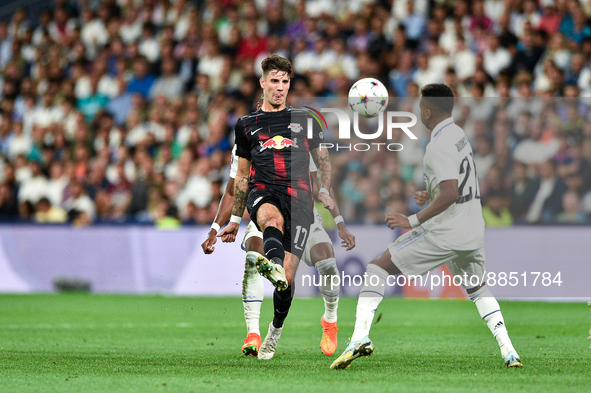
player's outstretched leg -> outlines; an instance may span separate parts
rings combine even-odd
[[[247,356],[257,356],[260,347],[262,343],[260,335],[259,324],[261,306],[264,296],[264,290],[263,279],[258,273],[256,266],[256,255],[261,255],[257,253],[247,254],[244,273],[242,284],[242,295],[244,311],[244,315],[247,329],[247,336],[242,347],[242,352]]]
[[[352,361],[361,356],[368,356],[372,355],[374,348],[372,341],[369,338],[369,333],[375,313],[384,296],[386,280],[389,274],[386,270],[377,265],[373,262],[368,265],[366,270],[367,278],[360,292],[357,308],[355,327],[353,335],[344,352],[334,361],[330,367],[332,369],[343,369],[348,367]],[[389,251],[387,249],[377,261],[384,259],[391,263]]]
[[[274,326],[272,321],[269,325],[268,332],[266,337],[262,344],[258,353],[258,358],[262,360],[267,360],[272,359],[276,350],[278,341],[282,333],[283,327],[277,328]]]
[[[289,286],[284,290],[275,289],[273,298],[274,304],[274,316],[273,320],[269,326],[268,332],[259,351],[258,358],[267,360],[272,358],[276,350],[277,343],[281,334],[283,328],[283,324],[288,314],[293,298],[294,292],[291,283],[296,273],[299,260],[296,256],[288,252],[286,253],[285,264],[288,273],[287,277]]]
[[[263,247],[265,252],[265,256],[258,256],[256,263],[259,273],[269,280],[278,290],[285,290],[288,285],[283,266],[285,257],[284,247],[282,243],[283,233],[277,227],[269,226],[265,228],[263,235]]]
[[[324,314],[321,319],[321,325],[323,332],[322,338],[320,343],[320,347],[324,354],[331,356],[335,351],[338,345],[337,334],[337,312],[340,288],[339,272],[337,266],[335,256],[316,262],[315,266],[320,276],[320,283],[319,288],[324,300],[325,310]]]
[[[506,367],[523,367],[521,361],[510,340],[498,302],[489,291],[486,285],[475,291],[469,291],[469,296],[476,306],[480,315],[487,325],[498,343]]]
[[[255,265],[257,270],[261,275],[269,280],[276,289],[280,290],[284,290],[288,287],[288,283],[286,278],[285,269],[280,265],[271,261],[264,256],[256,252],[252,252],[255,259]]]
[[[268,332],[258,352],[258,358],[264,360],[272,359],[276,350],[277,344],[283,329],[283,324],[291,305],[293,297],[291,284],[286,290],[282,291],[275,289],[273,298],[274,302],[274,319],[269,325]]]

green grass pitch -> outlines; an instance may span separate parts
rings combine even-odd
[[[245,332],[240,298],[188,298],[153,296],[71,295],[0,295],[0,392],[235,392],[246,391],[275,392],[380,392],[384,391],[459,392],[591,392],[591,352],[587,338],[591,318],[588,305],[580,303],[500,302],[508,329],[525,367],[521,369],[506,369],[502,363],[496,343],[471,302],[454,300],[446,301],[385,299],[377,310],[384,315],[373,327],[371,336],[376,346],[374,357],[357,359],[347,370],[329,371],[329,365],[344,348],[353,328],[356,299],[342,298],[339,310],[339,348],[333,357],[324,356],[318,347],[321,335],[319,320],[323,311],[322,298],[295,299],[274,359],[267,361],[241,356],[240,350]],[[263,304],[261,328],[264,337],[272,313],[271,298]]]

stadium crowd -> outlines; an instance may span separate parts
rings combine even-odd
[[[227,179],[235,120],[255,109],[261,91],[259,84],[261,59],[274,52],[290,58],[295,69],[290,92],[291,97],[346,97],[352,83],[362,77],[375,77],[387,84],[394,102],[418,113],[419,89],[427,83],[446,82],[459,98],[454,117],[469,133],[481,187],[473,192],[482,198],[487,226],[508,226],[517,223],[589,223],[591,208],[591,101],[591,1],[553,0],[268,0],[175,0],[58,0],[36,20],[29,19],[26,9],[18,9],[0,27],[0,220],[82,224],[123,222],[211,224]],[[394,136],[405,148],[398,153],[383,150],[370,154],[353,149],[331,152],[335,185],[344,218],[351,223],[383,223],[385,211],[417,212],[412,196],[422,185],[422,151],[429,140],[421,131],[418,143],[401,135]]]

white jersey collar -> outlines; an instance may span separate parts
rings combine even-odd
[[[436,125],[432,131],[430,140],[432,140],[446,127],[454,123],[454,121],[453,117],[450,117],[445,119]]]

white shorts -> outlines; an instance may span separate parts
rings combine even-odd
[[[245,235],[241,244],[241,246],[242,250],[246,251],[246,241],[252,237],[257,237],[261,239],[263,239],[263,234],[257,228],[253,221],[251,220],[248,226],[247,226]]]
[[[401,236],[389,245],[388,249],[391,255],[391,260],[402,273],[408,278],[417,278],[412,276],[420,276],[444,264],[445,263],[453,276],[462,276],[461,284],[463,288],[468,289],[476,287],[482,284],[486,278],[485,259],[484,249],[460,251],[447,248],[436,242],[435,236],[420,226]]]
[[[322,222],[317,220],[315,214],[315,218],[314,222],[310,228],[310,233],[309,237],[307,241],[306,247],[302,256],[302,260],[309,266],[314,266],[311,258],[310,251],[315,245],[323,243],[328,243],[332,248],[332,241],[325,229],[323,227]]]
[[[313,266],[310,254],[311,248],[320,243],[329,243],[332,247],[332,241],[326,231],[322,226],[322,222],[317,219],[315,214],[315,219],[310,229],[310,233],[302,259],[308,266]],[[246,252],[246,241],[252,237],[258,237],[263,240],[263,234],[257,228],[252,220],[247,227],[245,235],[241,244],[241,248]]]

